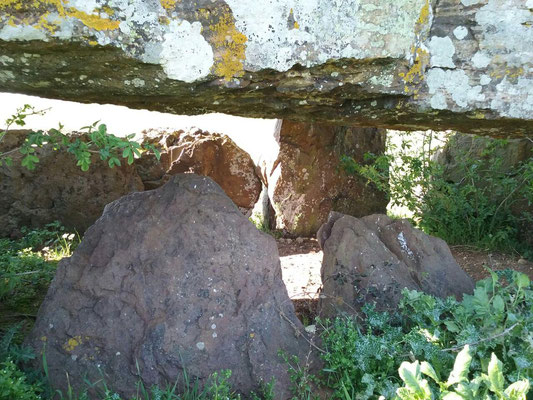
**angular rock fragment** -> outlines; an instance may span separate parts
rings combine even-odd
[[[139,172],[147,189],[152,189],[160,186],[166,182],[170,176],[180,173],[192,173],[211,177],[235,203],[239,207],[244,211],[250,210],[258,200],[262,186],[252,159],[248,153],[236,145],[228,136],[215,133],[210,133],[195,128],[188,131],[182,130],[168,133],[155,130],[146,132],[144,140],[149,142],[158,144],[162,149],[161,159],[159,163],[152,154],[143,155],[136,163]]]
[[[359,163],[364,163],[364,153],[380,154],[385,151],[386,134],[384,130],[373,128],[357,128],[315,123],[300,123],[284,120],[279,125],[276,138],[280,145],[279,155],[269,168],[265,168],[270,199],[276,214],[276,228],[283,229],[294,236],[313,236],[327,219],[330,212],[335,211],[358,217],[386,211],[388,200],[386,195],[360,177],[348,174],[341,168],[341,157],[345,155],[352,157]]]
[[[318,234],[318,240],[324,252],[321,273],[323,284],[320,307],[320,315],[333,316],[340,311],[350,313],[359,312],[363,305],[374,301],[378,310],[394,310],[400,299],[402,288],[421,291],[443,298],[453,296],[459,299],[466,293],[472,293],[474,286],[473,281],[457,264],[445,242],[441,239],[430,236],[415,228],[406,220],[393,220],[384,215],[372,215],[359,219],[338,213],[331,213],[328,222],[322,226]]]

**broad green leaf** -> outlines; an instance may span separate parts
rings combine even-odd
[[[455,360],[453,369],[445,385],[449,386],[461,382],[468,381],[468,374],[472,358],[470,354],[470,350],[467,344],[458,354]]]
[[[424,390],[421,384],[422,378],[421,380],[420,366],[418,361],[413,362],[415,363],[404,362],[400,365],[399,372],[400,377],[404,382],[407,388],[415,394],[421,396],[424,394]]]
[[[505,389],[505,395],[511,400],[526,400],[526,394],[528,393],[530,386],[529,380],[522,380],[513,383]]]
[[[501,362],[493,352],[491,356],[491,361],[489,362],[488,369],[488,377],[490,384],[490,390],[499,395],[504,391],[504,387],[503,365]]]
[[[530,280],[528,276],[522,273],[517,272],[516,274],[515,281],[517,285],[520,289],[524,288],[529,287],[530,283]]]
[[[495,310],[499,313],[503,313],[505,309],[505,304],[503,299],[500,295],[496,295],[493,299],[493,306]]]
[[[449,332],[456,333],[460,332],[460,329],[456,322],[451,320],[448,320],[444,322]]]
[[[422,373],[428,376],[433,379],[436,383],[440,383],[440,378],[439,378],[437,373],[432,366],[428,362],[424,361],[421,364],[420,368]]]
[[[22,158],[21,165],[25,167],[29,170],[33,170],[35,168],[35,164],[39,162],[39,158],[31,154],[27,154],[23,159]]]

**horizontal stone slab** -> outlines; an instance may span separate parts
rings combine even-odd
[[[399,129],[451,129],[496,136],[522,136],[533,130],[533,0],[440,0],[402,0],[384,2],[377,0],[274,0],[267,2],[252,0],[163,0],[159,1],[123,0],[41,0],[29,2],[22,0],[5,0],[0,3],[0,90],[84,102],[110,103],[180,114],[219,112],[252,117],[269,117]]]

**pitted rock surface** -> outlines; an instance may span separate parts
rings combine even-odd
[[[362,178],[345,172],[341,167],[341,156],[352,156],[358,163],[365,164],[364,157],[365,153],[382,154],[385,150],[386,134],[384,130],[373,128],[357,128],[315,123],[309,124],[284,120],[279,123],[275,133],[280,146],[279,154],[276,160],[264,169],[271,203],[275,211],[277,229],[283,229],[291,235],[300,236],[314,236],[322,224],[326,222],[331,210],[358,217],[385,212],[388,201],[387,195]]]
[[[126,397],[133,395],[136,381],[141,378],[145,385],[173,383],[186,370],[191,379],[199,379],[201,385],[211,372],[231,368],[234,388],[244,393],[257,389],[260,382],[276,378],[276,398],[287,398],[289,382],[286,365],[277,355],[279,349],[303,357],[309,346],[302,336],[296,337],[294,328],[302,330],[282,280],[277,248],[274,239],[255,228],[211,179],[190,174],[176,175],[164,186],[155,190],[131,194],[106,206],[103,216],[90,228],[72,257],[61,262],[56,275],[38,315],[35,326],[26,342],[40,353],[45,345],[50,377],[54,386],[65,389],[67,371],[71,384],[78,388],[85,373],[94,382],[104,373],[113,390]]]
[[[143,155],[136,163],[139,172],[147,189],[152,189],[160,186],[168,180],[170,176],[180,173],[193,173],[210,177],[217,183],[242,211],[251,210],[258,199],[262,188],[261,182],[256,172],[256,168],[249,154],[238,146],[232,139],[225,135],[207,132],[194,128],[188,131],[162,132],[155,130],[145,132],[144,141],[157,144],[162,150],[160,163],[152,154]]]
[[[134,167],[124,163],[119,167],[109,168],[107,162],[101,161],[97,155],[93,155],[89,171],[83,172],[76,164],[75,158],[65,151],[54,151],[50,144],[35,150],[40,160],[32,171],[21,165],[22,155],[16,150],[30,132],[25,130],[13,131],[8,133],[0,145],[0,154],[11,150],[13,162],[11,166],[4,165],[0,167],[0,237],[18,235],[19,228],[24,226],[39,227],[57,220],[67,227],[82,233],[100,217],[104,209],[105,205],[131,192],[143,190],[143,184]]]
[[[324,253],[321,273],[323,285],[320,306],[320,314],[324,316],[333,316],[339,312],[353,313],[360,311],[363,305],[374,301],[378,310],[394,310],[400,299],[402,288],[421,291],[440,297],[454,296],[459,299],[466,293],[473,292],[474,282],[457,264],[445,242],[413,228],[407,220],[393,220],[384,215],[372,215],[359,219],[338,213],[331,213],[328,222],[322,226],[318,234],[318,239]]]

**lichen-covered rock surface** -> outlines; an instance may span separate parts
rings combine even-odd
[[[33,171],[21,165],[22,156],[17,150],[30,131],[14,130],[8,133],[0,144],[0,154],[9,152],[14,162],[9,166],[4,164],[0,166],[0,237],[18,236],[20,227],[40,227],[57,220],[67,227],[82,233],[100,217],[104,209],[105,205],[131,192],[143,190],[144,186],[134,167],[123,163],[120,167],[110,168],[106,162],[101,161],[97,155],[93,155],[89,171],[83,173],[72,155],[63,150],[55,151],[50,144],[35,150],[40,160]]]
[[[196,379],[203,384],[210,373],[224,369],[232,370],[231,384],[240,392],[258,391],[260,383],[276,379],[276,398],[290,398],[287,367],[277,354],[280,349],[303,358],[310,347],[301,335],[297,336],[295,330],[302,330],[282,280],[277,247],[274,239],[256,229],[211,179],[190,174],[176,175],[162,188],[129,195],[106,206],[103,216],[89,229],[72,257],[62,261],[38,315],[35,326],[26,341],[39,353],[45,350],[50,379],[54,386],[65,389],[69,381],[75,387],[80,387],[85,378],[94,383],[104,376],[112,389],[128,399],[136,392],[136,383],[140,378],[146,386],[172,384],[178,380],[180,390],[184,370],[192,383]]]
[[[465,293],[472,294],[474,286],[473,281],[455,261],[447,245],[443,240],[427,235],[421,231],[413,228],[407,220],[393,220],[386,216],[377,214],[358,219],[338,213],[331,213],[328,222],[322,226],[317,236],[324,253],[321,271],[323,286],[319,309],[320,316],[332,317],[339,312],[356,313],[367,303],[376,303],[376,309],[393,311],[401,298],[401,291],[405,288],[421,291],[443,298],[453,296],[460,299]]]
[[[208,176],[214,180],[243,212],[251,210],[258,199],[262,188],[261,182],[256,172],[256,168],[249,154],[238,146],[233,140],[226,135],[206,132],[195,128],[187,131],[161,132],[153,130],[144,133],[144,141],[157,145],[161,150],[161,157],[159,162],[152,153],[145,153],[135,163],[147,190],[161,186],[171,176],[180,173],[194,173],[200,175]]]
[[[336,211],[357,217],[378,213],[385,213],[388,201],[386,194],[380,191],[360,177],[347,174],[341,167],[341,156],[348,155],[363,165],[365,153],[382,154],[385,150],[386,134],[384,130],[373,128],[354,128],[323,124],[310,124],[293,122],[285,120],[279,124],[275,134],[281,148],[277,158],[266,170],[269,197],[276,214],[276,229],[283,229],[289,234],[297,236],[314,236],[322,224],[326,222],[331,211]]]
[[[400,129],[452,129],[472,133],[522,136],[533,130],[533,0],[354,0],[340,1],[318,0],[276,0],[265,2],[254,0],[91,0],[1,0],[0,5],[0,90],[88,102],[113,103],[180,114],[204,113],[214,111],[253,117],[271,117],[307,121],[324,121],[343,125],[376,126]]]

